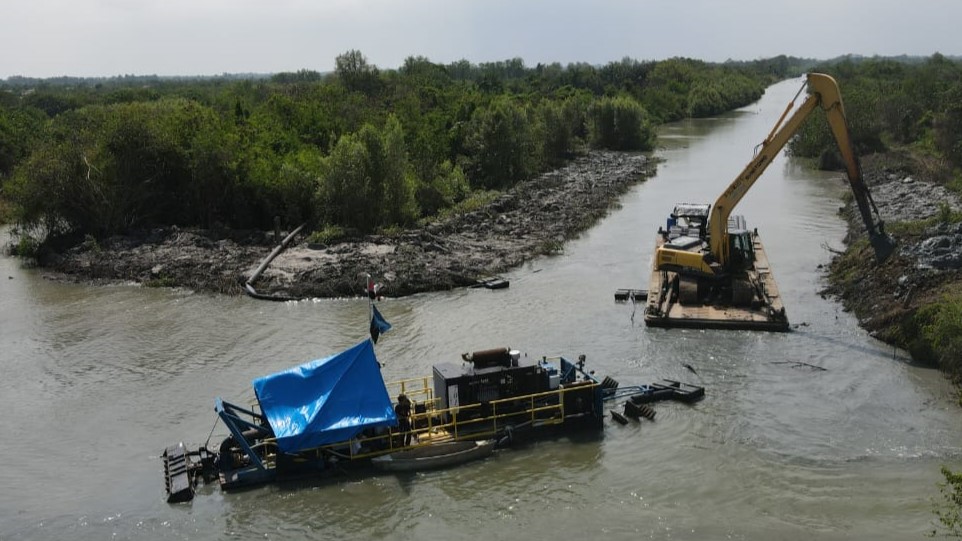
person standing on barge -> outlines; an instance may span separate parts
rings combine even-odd
[[[405,394],[399,394],[395,408],[395,412],[398,419],[398,429],[401,435],[401,441],[404,447],[410,445],[412,438],[412,424],[411,420],[412,412],[412,403]]]

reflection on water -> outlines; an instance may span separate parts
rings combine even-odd
[[[615,288],[645,289],[655,232],[676,201],[711,202],[746,163],[799,85],[791,82],[771,88],[761,103],[717,119],[686,121],[663,128],[658,176],[629,191],[608,218],[567,245],[564,254],[531,262],[510,273],[508,290],[469,289],[385,300],[378,307],[395,328],[377,343],[386,380],[429,375],[433,363],[457,360],[462,352],[508,345],[530,356],[586,354],[591,369],[630,385],[670,378],[706,386],[707,398],[694,406],[659,402],[655,421],[607,426],[601,438],[541,441],[454,469],[407,476],[382,475],[316,480],[227,494],[205,486],[191,505],[164,504],[160,452],[174,442],[202,445],[211,431],[215,396],[243,404],[253,399],[250,382],[256,377],[343,349],[367,337],[366,299],[274,303],[128,286],[90,287],[55,282],[9,258],[0,259],[1,418],[0,539],[400,539],[552,539],[558,537],[737,539],[918,538],[932,523],[927,499],[936,495],[940,464],[960,461],[960,418],[952,387],[937,373],[907,364],[905,355],[869,338],[838,305],[816,294],[823,285],[820,269],[845,233],[836,211],[846,187],[838,174],[817,173],[779,157],[737,208],[763,235],[794,331],[782,334],[644,328],[640,308],[612,302]],[[219,442],[225,429],[216,427],[212,439]]]

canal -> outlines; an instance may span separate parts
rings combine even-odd
[[[384,300],[378,308],[395,327],[377,343],[386,380],[430,374],[432,363],[457,360],[462,352],[507,346],[533,356],[586,354],[589,368],[629,385],[669,378],[706,386],[706,399],[695,405],[658,403],[656,420],[623,426],[608,422],[602,437],[544,440],[451,470],[271,486],[230,494],[204,486],[191,504],[165,504],[160,452],[180,440],[191,446],[219,442],[226,430],[213,422],[215,396],[237,403],[251,402],[253,378],[338,351],[367,337],[367,300],[343,299],[278,303],[127,285],[84,286],[50,280],[12,258],[0,258],[0,457],[0,540],[194,539],[417,539],[421,540],[498,539],[903,539],[920,538],[931,528],[941,464],[957,468],[962,456],[962,419],[954,390],[938,372],[912,365],[905,354],[870,338],[836,301],[819,296],[830,247],[840,248],[846,227],[836,212],[847,188],[840,174],[819,172],[780,156],[737,208],[762,233],[793,329],[790,333],[648,329],[643,324],[643,307],[613,302],[615,288],[646,288],[656,231],[676,202],[711,202],[746,164],[802,82],[795,80],[773,85],[760,102],[718,118],[684,121],[661,128],[658,173],[623,196],[618,209],[555,256],[534,260],[504,276],[512,283],[507,290],[468,289]]]

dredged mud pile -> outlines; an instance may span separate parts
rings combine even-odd
[[[847,309],[853,311],[863,327],[875,336],[890,342],[899,340],[899,324],[914,311],[935,299],[947,284],[962,282],[962,224],[941,222],[938,218],[944,210],[959,211],[962,207],[959,197],[932,178],[907,155],[893,153],[866,157],[862,160],[863,174],[882,218],[894,235],[897,245],[895,253],[884,263],[876,263],[870,248],[865,246],[858,252],[849,251],[835,258],[829,268],[829,286],[826,293],[839,297]],[[851,202],[843,211],[849,223],[849,240],[865,237],[865,228]],[[904,227],[893,227],[899,222]]]

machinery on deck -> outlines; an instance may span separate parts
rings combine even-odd
[[[861,168],[853,148],[838,86],[833,78],[825,74],[809,73],[806,83],[810,95],[785,123],[786,118],[802,91],[789,104],[768,136],[760,145],[757,154],[712,205],[684,203],[677,205],[668,220],[666,230],[659,230],[646,312],[646,324],[653,326],[679,326],[787,330],[788,322],[757,231],[748,229],[744,217],[731,214],[735,207],[812,112],[818,108],[824,111],[845,164],[849,183],[878,261],[883,262],[894,249],[894,242],[884,231],[884,226],[862,176]]]
[[[586,369],[583,354],[575,363],[558,356],[525,363],[518,352],[505,347],[463,355],[464,364],[442,363],[435,366],[433,376],[385,383],[370,339],[364,341],[346,351],[253,380],[257,403],[247,408],[217,398],[214,409],[230,434],[215,448],[206,445],[191,451],[181,443],[166,448],[163,455],[167,502],[191,501],[196,484],[216,482],[226,490],[267,483],[281,479],[340,472],[346,468],[370,465],[371,459],[419,448],[418,456],[431,456],[434,462],[446,463],[456,458],[446,451],[450,442],[494,441],[499,446],[542,434],[567,433],[578,430],[601,430],[604,418],[603,402],[618,384],[609,378],[601,384]],[[414,401],[409,424],[402,426],[391,399],[395,392]]]

